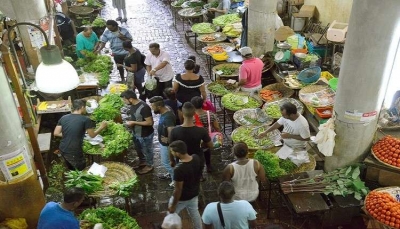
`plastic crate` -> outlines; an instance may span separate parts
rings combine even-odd
[[[307,41],[307,46],[309,53],[315,53],[319,55],[320,57],[324,57],[327,49],[328,48],[324,45],[318,46],[314,46],[312,42],[311,41]]]
[[[316,108],[316,112],[319,117],[323,119],[329,119],[332,115],[333,109],[330,107],[326,107],[328,108]],[[328,110],[332,112],[329,114],[324,114],[323,112]]]

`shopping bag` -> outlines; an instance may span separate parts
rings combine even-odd
[[[204,101],[202,109],[208,111],[210,111],[214,113],[216,112],[216,109],[212,102],[209,100],[205,100],[207,101]]]
[[[165,229],[182,229],[182,222],[180,216],[176,213],[172,213],[174,214],[168,214],[164,219],[162,224],[162,228]]]

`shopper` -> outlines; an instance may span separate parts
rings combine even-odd
[[[216,202],[209,203],[204,210],[202,217],[204,223],[205,229],[221,229],[225,228],[234,229],[256,229],[256,212],[250,203],[244,200],[234,200],[233,198],[235,194],[235,189],[232,183],[224,181],[218,186],[218,194],[220,201]],[[224,225],[221,224],[221,218],[223,218]],[[220,208],[220,214],[218,208]]]
[[[145,61],[146,68],[148,75],[157,78],[157,96],[163,96],[164,89],[172,86],[172,80],[174,73],[170,61],[170,57],[168,53],[164,51],[160,50],[160,47],[158,43],[150,43],[149,48],[150,54],[147,55]]]
[[[118,18],[117,16],[116,21],[127,22],[127,16],[126,5],[126,1],[124,0],[112,0],[112,6],[118,10]],[[122,14],[123,11],[123,16]]]
[[[251,202],[255,201],[259,194],[259,182],[264,183],[266,182],[265,172],[263,166],[257,160],[253,159],[247,159],[248,151],[248,146],[244,143],[237,143],[233,146],[232,150],[237,160],[224,168],[223,175],[223,181],[232,181],[235,188],[234,200],[245,200]]]
[[[192,55],[188,57],[188,60],[193,60],[195,64],[195,67],[193,71],[194,74],[199,74],[200,70],[200,65],[196,63],[196,57],[193,55]]]
[[[250,92],[254,93],[262,88],[261,80],[262,74],[262,70],[264,65],[262,61],[258,58],[254,57],[252,53],[252,49],[249,47],[243,47],[238,50],[243,58],[243,61],[241,67],[240,65],[239,74],[239,86],[241,86],[241,90],[246,92]]]
[[[124,64],[117,64],[118,67],[123,67],[127,72],[127,83],[128,87],[134,91],[135,87],[138,91],[139,97],[142,101],[146,101],[146,96],[145,96],[143,87],[144,77],[146,72],[145,67],[143,63],[143,58],[145,57],[141,53],[137,48],[133,47],[131,41],[124,41],[123,46],[124,50],[129,51],[124,60]]]
[[[215,17],[217,17],[223,15],[228,14],[229,11],[231,6],[231,0],[219,0],[219,3],[217,8],[209,8],[208,11],[213,12],[215,13]]]
[[[99,133],[107,127],[107,123],[104,121],[101,123],[99,128],[95,131],[95,123],[89,118],[85,116],[86,112],[86,100],[74,100],[72,104],[71,113],[63,116],[61,118],[58,122],[56,127],[54,131],[54,136],[62,137],[59,147],[62,157],[65,159],[68,169],[73,170],[83,170],[86,166],[86,161],[84,156],[82,147],[83,145],[83,141],[86,132],[92,138],[96,137]]]
[[[110,41],[110,46],[114,60],[116,64],[123,64],[125,58],[129,51],[124,50],[122,43],[125,41],[132,41],[132,37],[128,30],[124,28],[118,26],[117,22],[113,20],[108,20],[106,23],[107,29],[103,33],[100,39],[101,42],[98,49],[94,52],[98,53],[104,48],[106,43]],[[118,67],[119,74],[122,82],[125,80],[124,75],[124,67]]]
[[[201,169],[203,172],[204,166],[204,157],[203,150],[201,144],[206,148],[212,149],[213,145],[210,137],[207,130],[204,128],[195,126],[194,121],[195,107],[189,102],[187,102],[183,105],[182,110],[184,120],[183,124],[172,129],[169,141],[172,142],[177,140],[181,140],[187,144],[188,150],[188,154],[191,155],[195,154],[198,155],[201,161]],[[170,155],[171,164],[174,166],[176,162],[175,161],[171,154]],[[204,178],[201,179],[204,180]]]
[[[167,106],[174,112],[176,119],[176,125],[180,125],[181,123],[179,117],[182,117],[182,111],[179,109],[182,105],[183,104],[179,102],[176,97],[176,94],[173,88],[166,88],[164,91],[164,97],[166,98],[164,101],[166,105]]]
[[[173,82],[173,88],[176,92],[178,101],[179,101],[183,104],[186,102],[190,102],[193,97],[198,96],[202,96],[203,100],[207,98],[205,87],[205,82],[202,76],[198,75],[193,72],[196,66],[195,61],[189,59],[184,62],[184,65],[186,72],[182,74],[178,74],[174,77]]]
[[[201,217],[198,208],[198,199],[200,183],[200,178],[202,170],[201,160],[197,154],[189,155],[187,145],[182,141],[178,140],[170,143],[171,154],[180,161],[174,170],[174,174],[175,188],[168,209],[169,213],[180,213],[185,207],[192,221],[194,229],[202,229],[202,224]]]
[[[195,125],[197,125],[196,123],[198,123],[208,131],[209,130],[208,115],[210,118],[210,120],[212,132],[221,132],[221,131],[217,116],[213,113],[209,111],[205,111],[202,109],[203,105],[203,100],[201,97],[197,96],[193,98],[192,97],[191,102],[195,108],[195,113],[194,118],[195,120]],[[205,161],[207,169],[207,172],[211,172],[214,170],[213,169],[211,165],[211,151],[209,148],[205,148],[203,152],[204,152]]]
[[[97,36],[93,31],[91,27],[84,27],[84,30],[77,35],[76,38],[76,52],[78,57],[81,58],[85,58],[86,52],[92,52],[98,48],[99,44],[99,40]]]
[[[77,35],[76,27],[73,20],[72,20],[64,14],[60,12],[56,12],[55,19],[57,24],[58,30],[62,39],[62,44],[66,46],[74,44],[76,35]]]
[[[69,188],[64,192],[63,203],[49,202],[45,205],[40,214],[38,225],[37,229],[79,229],[80,225],[79,221],[75,217],[73,211],[80,206],[83,201],[85,197],[85,191],[81,188]]]
[[[169,179],[173,179],[169,186],[173,186],[173,180],[174,174],[173,169],[170,164],[169,157],[169,148],[168,150],[169,141],[168,136],[169,138],[170,133],[175,126],[175,121],[176,119],[174,113],[165,106],[164,99],[160,96],[156,96],[149,100],[152,109],[155,114],[160,114],[158,126],[157,128],[158,132],[158,138],[160,146],[161,163],[168,173],[159,175],[158,178],[164,180]]]
[[[297,107],[293,104],[289,102],[285,102],[287,103],[282,104],[280,108],[281,113],[282,117],[269,128],[258,136],[263,137],[268,133],[283,126],[283,130],[281,136],[284,142],[284,144],[295,150],[306,150],[306,143],[310,138],[310,134],[309,125],[306,119],[302,115],[297,112]]]
[[[135,146],[140,162],[132,167],[135,169],[140,169],[136,172],[139,174],[147,174],[153,170],[153,136],[154,138],[153,119],[151,109],[146,103],[138,99],[136,93],[131,90],[126,90],[121,95],[126,105],[131,105],[131,108],[129,112],[130,116],[130,120],[125,123],[132,129],[133,133],[133,138]]]

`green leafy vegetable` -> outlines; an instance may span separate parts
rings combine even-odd
[[[138,180],[136,176],[135,177],[125,182],[116,182],[110,185],[109,187],[112,189],[118,191],[115,193],[119,196],[125,197],[129,197],[132,193],[134,187],[138,185]]]
[[[226,14],[217,17],[213,19],[213,24],[218,26],[222,26],[222,27],[228,24],[231,24],[236,22],[240,22],[241,20],[241,19],[238,14]]]
[[[238,69],[238,68],[226,66],[224,66],[215,70],[224,72],[221,74],[223,75],[231,75],[239,70]]]
[[[91,119],[97,122],[112,120],[114,120],[120,113],[119,109],[117,109],[111,105],[110,104],[107,104],[100,106],[94,110],[94,111],[91,116]]]
[[[176,1],[175,1],[171,3],[173,5],[171,6],[179,7],[185,2],[187,1],[185,0],[178,0]]]
[[[93,175],[86,172],[80,171],[70,171],[66,173],[65,172],[66,179],[65,186],[69,188],[70,187],[78,187],[83,189],[86,193],[86,194],[90,194],[104,189],[103,188],[102,184],[104,179],[97,175]]]
[[[124,106],[124,104],[121,98],[118,94],[106,94],[99,102],[99,104],[100,106],[107,105],[107,104],[112,106],[119,110]]]
[[[95,0],[87,0],[87,6],[94,8],[102,8],[103,6],[99,1]]]
[[[100,17],[96,17],[96,18],[92,23],[92,27],[105,27],[106,25],[106,20]]]
[[[221,100],[223,106],[228,109],[232,111],[235,111],[247,108],[256,108],[260,106],[261,105],[259,101],[252,97],[244,95],[239,95],[231,93],[224,95]],[[247,97],[248,101],[246,103],[245,101]]]
[[[212,33],[216,31],[216,27],[213,24],[209,23],[196,23],[198,24],[194,24],[191,28],[194,33]]]
[[[273,145],[273,143],[269,138],[257,139],[256,140],[255,136],[266,130],[262,128],[257,129],[257,133],[253,133],[253,127],[249,127],[243,126],[239,128],[232,134],[232,141],[237,142],[242,142],[246,143],[248,147],[252,149],[267,148]]]
[[[279,162],[279,157],[277,156],[273,153],[269,151],[257,150],[254,156],[255,160],[256,159],[263,165],[266,175],[269,179],[274,179],[278,178],[278,177],[286,174],[286,171],[279,166],[280,160]]]
[[[85,209],[80,215],[78,219],[88,221],[88,225],[81,226],[85,229],[93,228],[96,223],[102,223],[104,229],[116,229],[114,228],[123,229],[140,229],[140,227],[137,223],[135,219],[130,216],[124,211],[119,209],[112,206],[107,207],[94,209]]]
[[[279,105],[275,104],[268,106],[265,108],[265,111],[269,117],[276,119],[278,119],[282,116]]]

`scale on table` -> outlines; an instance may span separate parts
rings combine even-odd
[[[274,58],[276,62],[285,62],[289,60],[290,58],[290,53],[291,45],[285,42],[278,42],[277,45],[276,45],[279,50],[275,55]]]

